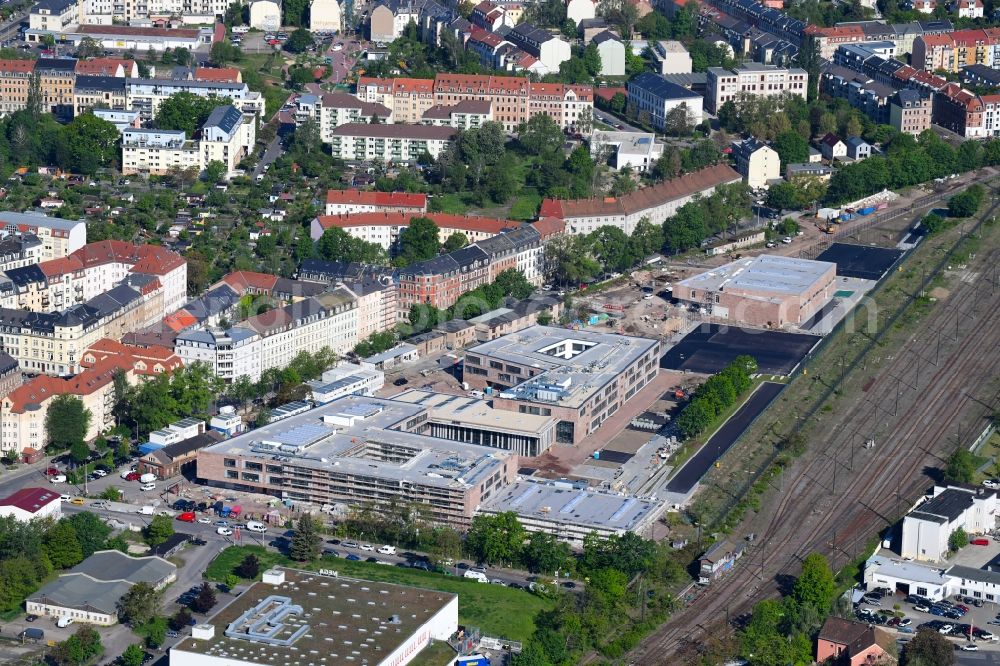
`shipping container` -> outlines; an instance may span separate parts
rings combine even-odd
[[[874,212],[875,208],[873,206],[869,206],[864,208],[863,208],[858,211],[858,214],[863,216],[868,215]]]

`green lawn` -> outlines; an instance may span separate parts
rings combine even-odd
[[[463,214],[467,212],[468,206],[462,200],[458,194],[446,194],[434,195],[432,199],[434,211],[450,214]]]
[[[410,663],[410,666],[449,666],[455,662],[456,656],[456,652],[445,642],[437,641],[430,644],[417,654]]]
[[[265,568],[276,563],[304,569],[328,568],[351,578],[409,585],[459,594],[459,623],[479,627],[486,634],[524,642],[534,631],[534,618],[539,611],[553,608],[554,601],[540,598],[528,592],[435,573],[358,561],[351,561],[341,558],[323,558],[318,562],[306,565],[293,564],[285,557],[277,553],[264,551],[260,546],[227,547],[207,568],[204,577],[221,582],[248,553],[257,554]]]
[[[529,189],[515,200],[511,208],[509,216],[513,220],[533,220],[536,216],[541,203],[542,197]]]

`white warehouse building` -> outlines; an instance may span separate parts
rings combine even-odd
[[[981,487],[949,486],[934,486],[933,496],[917,506],[903,519],[900,554],[905,558],[933,561],[944,561],[949,551],[949,537],[959,527],[969,534],[982,534],[994,528],[997,505],[997,491]]]

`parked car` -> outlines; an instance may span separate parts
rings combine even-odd
[[[981,483],[986,487],[992,489],[1000,489],[1000,479],[986,479]]]
[[[352,561],[360,561],[361,559],[358,555],[351,553],[349,553],[346,557],[347,560]]]
[[[975,538],[970,540],[970,544],[980,546],[986,546],[990,544],[989,539],[985,538]]]
[[[959,650],[964,651],[978,651],[979,649],[978,645],[971,643],[967,643],[969,644],[964,644],[957,646]]]
[[[218,535],[226,536],[230,536],[233,534],[233,530],[228,527],[219,527],[216,531]]]
[[[50,477],[49,482],[53,484],[63,483],[67,481],[67,477],[62,474],[58,474]]]
[[[369,544],[361,544],[360,546],[360,550],[365,551],[374,552],[375,550],[374,546],[373,546]]]
[[[152,491],[156,489],[156,487],[155,483],[145,483],[140,486],[140,491]]]
[[[45,470],[44,474],[48,476],[53,476],[61,474],[61,472],[58,468],[54,467],[50,467]]]
[[[941,626],[938,630],[939,633],[946,635],[950,633],[954,627],[950,624],[946,624]]]
[[[178,515],[177,519],[183,522],[193,523],[197,520],[195,513],[191,512],[185,512]]]

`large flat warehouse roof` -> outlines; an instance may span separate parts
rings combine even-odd
[[[519,433],[535,435],[554,425],[555,417],[519,413],[507,410],[495,409],[485,400],[415,389],[411,389],[392,397],[393,400],[418,405],[427,408],[432,419],[452,421],[466,425],[487,428],[509,433]]]
[[[763,295],[794,296],[807,292],[832,269],[835,269],[835,263],[764,254],[756,257],[746,257],[681,281],[677,283],[677,286],[708,291],[738,291]],[[675,294],[682,293],[675,288]]]
[[[204,453],[257,458],[264,462],[276,460],[302,467],[327,470],[345,475],[369,476],[447,488],[468,488],[501,465],[508,454],[502,450],[437,438],[402,430],[409,424],[418,425],[426,415],[425,407],[384,398],[348,396],[269,424],[205,449]],[[392,448],[394,461],[384,460],[371,448]]]
[[[290,569],[278,569],[264,573],[264,582],[257,582],[206,622],[215,630],[210,638],[185,637],[171,652],[211,656],[229,663],[270,664],[276,666],[333,666],[339,664],[379,664],[407,641],[430,620],[456,598],[454,594],[413,587],[314,574]],[[202,635],[202,627],[195,627],[194,635]]]

